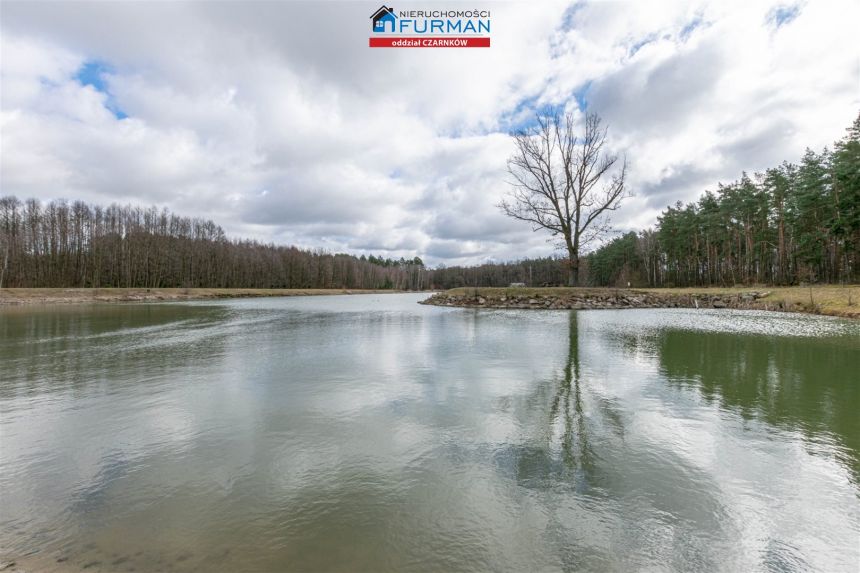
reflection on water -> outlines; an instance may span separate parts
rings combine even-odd
[[[746,312],[644,310],[576,312],[482,311],[418,306],[419,294],[250,300],[207,303],[0,310],[0,558],[37,570],[125,571],[446,570],[628,571],[633,570],[856,571],[860,562],[858,380],[859,324],[823,318]]]
[[[670,384],[697,388],[707,402],[715,401],[721,409],[736,412],[745,419],[760,420],[773,426],[803,433],[806,442],[831,444],[838,459],[851,469],[855,483],[860,483],[860,352],[856,343],[847,347],[832,340],[804,339],[785,337],[741,337],[719,332],[693,337],[678,331],[666,331],[658,338],[660,365]]]

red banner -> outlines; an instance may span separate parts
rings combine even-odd
[[[369,40],[369,47],[376,48],[466,48],[490,47],[490,37],[371,37]]]

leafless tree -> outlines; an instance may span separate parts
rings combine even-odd
[[[341,253],[337,254],[228,238],[222,228],[212,221],[175,215],[164,209],[128,205],[92,206],[80,201],[53,200],[44,204],[34,199],[21,201],[14,197],[0,196],[0,287],[134,287],[149,288],[172,287],[277,288],[377,288],[415,290],[430,284],[431,272],[419,258],[394,260],[381,257],[357,257]]]
[[[594,113],[586,114],[582,135],[578,133],[574,115],[556,110],[550,113],[538,116],[535,125],[513,134],[516,150],[507,163],[513,189],[499,205],[505,214],[513,218],[531,223],[534,231],[545,229],[562,242],[567,251],[569,261],[568,286],[575,286],[579,282],[580,252],[610,230],[609,214],[618,209],[623,199],[630,195],[625,185],[627,162],[606,150],[607,128],[601,127],[601,119]]]
[[[2,288],[7,266],[8,266],[9,247],[7,238],[5,240],[4,234],[0,231],[0,248],[3,252],[2,259],[3,261],[1,266],[0,264],[0,288]]]

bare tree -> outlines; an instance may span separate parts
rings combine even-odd
[[[333,254],[321,249],[313,251],[246,240],[229,240],[220,226],[209,220],[179,216],[164,209],[112,204],[108,207],[92,206],[80,201],[53,200],[43,204],[34,198],[23,202],[14,197],[0,196],[0,287],[94,287],[171,288],[194,287],[229,288],[392,288],[415,290],[431,283],[432,272],[420,258],[395,260],[381,257],[360,258],[342,253]]]
[[[4,238],[4,234],[0,234],[0,245],[2,245],[3,251],[3,261],[1,266],[0,264],[0,288],[2,288],[3,282],[8,264],[9,246],[8,239]]]
[[[583,133],[580,137],[572,112],[563,114],[557,110],[545,115],[539,115],[534,126],[513,134],[516,151],[507,162],[508,170],[513,178],[513,189],[499,205],[505,214],[513,218],[531,223],[534,231],[545,229],[564,244],[569,258],[568,286],[575,286],[578,282],[581,250],[610,230],[609,213],[618,209],[622,200],[629,196],[625,183],[627,163],[606,150],[607,128],[601,127],[601,119],[595,114],[586,114]]]

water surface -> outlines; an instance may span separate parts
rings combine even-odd
[[[414,304],[425,295],[366,295],[139,305],[111,305],[0,309],[0,557],[37,570],[135,571],[858,571],[860,564],[860,323],[821,317],[755,312],[691,310],[503,311],[427,307]]]

